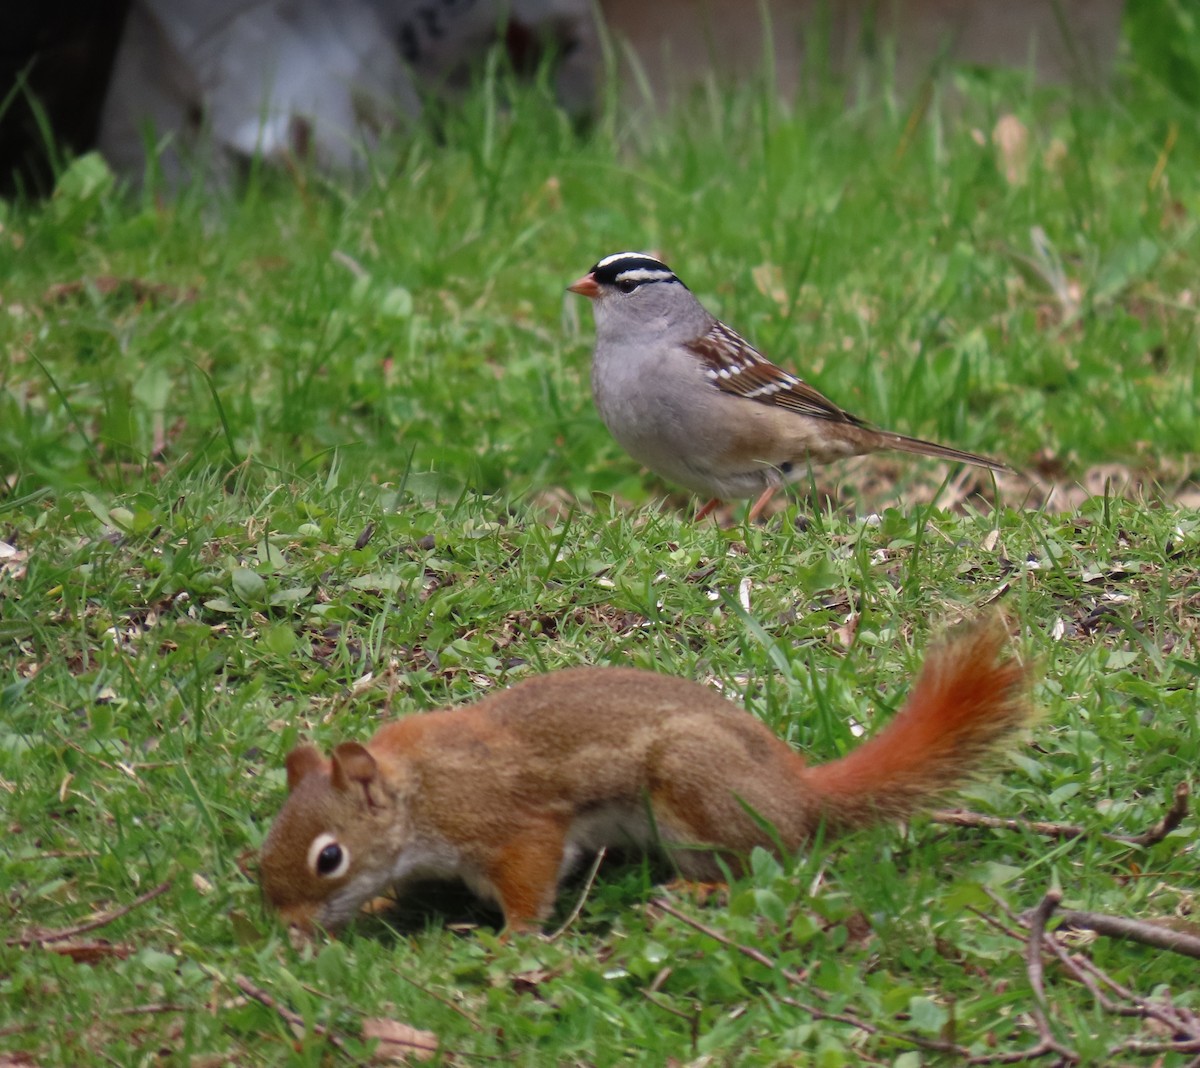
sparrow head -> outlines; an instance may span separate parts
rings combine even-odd
[[[568,287],[569,291],[581,294],[591,299],[596,321],[598,341],[636,343],[643,346],[660,337],[671,336],[682,340],[705,333],[711,319],[677,275],[663,262],[644,253],[622,252],[603,258],[584,276]]]
[[[660,284],[686,287],[666,264],[646,254],[633,252],[622,252],[608,256],[601,260],[585,275],[569,286],[568,290],[593,299],[600,299],[613,294],[633,295],[639,289]]]

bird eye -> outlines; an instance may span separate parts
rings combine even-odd
[[[338,843],[334,836],[328,833],[324,833],[317,836],[310,845],[308,852],[308,866],[311,872],[321,878],[327,879],[339,877],[347,872],[350,862],[350,853]]]
[[[623,279],[616,282],[617,288],[623,293],[631,293],[640,286],[640,282],[632,279]]]

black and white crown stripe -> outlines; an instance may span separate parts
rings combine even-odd
[[[608,256],[597,263],[592,269],[591,274],[597,283],[603,285],[618,285],[622,283],[671,282],[683,284],[670,268],[660,261],[641,253],[623,252]]]
[[[665,269],[666,265],[655,259],[643,253],[626,251],[609,255],[598,262],[592,270],[603,270],[625,261],[643,261],[653,263]]]

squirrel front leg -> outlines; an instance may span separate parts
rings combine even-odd
[[[484,865],[484,875],[490,883],[501,906],[507,931],[536,931],[553,907],[564,856],[567,828],[565,823],[552,817],[541,817],[524,823],[516,832],[508,836]]]

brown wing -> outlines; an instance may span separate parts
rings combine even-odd
[[[774,364],[723,323],[715,320],[713,325],[705,335],[688,344],[688,349],[701,360],[711,381],[721,390],[748,399],[779,406],[808,416],[856,426],[866,426],[864,421],[843,410],[805,382]]]

